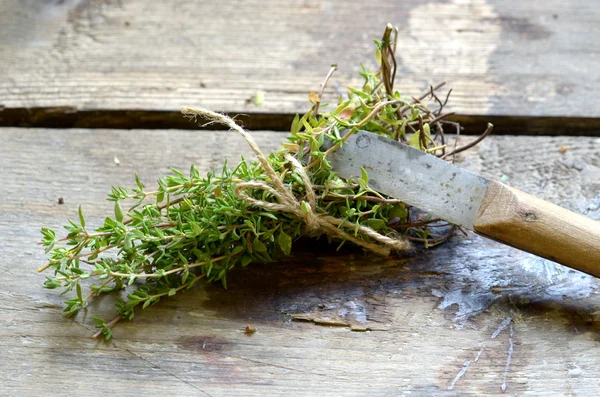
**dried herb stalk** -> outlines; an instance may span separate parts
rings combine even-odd
[[[397,30],[388,25],[381,41],[376,41],[378,58],[381,66],[377,72],[362,71],[365,82],[361,89],[349,88],[346,98],[340,97],[336,108],[323,112],[321,102],[327,81],[335,69],[333,65],[318,94],[312,92],[309,97],[313,107],[305,115],[294,119],[289,137],[279,152],[263,155],[249,134],[225,116],[203,109],[182,109],[185,116],[225,124],[245,137],[259,160],[249,161],[244,159],[234,167],[227,166],[203,176],[193,164],[187,175],[176,170],[160,179],[156,190],[148,190],[136,175],[134,188],[113,187],[107,199],[114,202],[114,215],[93,231],[88,229],[80,207],[78,221],[68,221],[66,237],[59,239],[53,230],[42,228],[42,235],[49,261],[41,270],[50,269],[54,274],[46,279],[44,286],[51,289],[60,288],[66,293],[74,291],[74,297],[66,301],[65,314],[70,316],[87,307],[89,300],[98,295],[121,290],[116,306],[118,316],[108,323],[96,318],[97,326],[107,339],[112,335],[111,326],[120,319],[133,319],[136,306],[144,308],[165,298],[191,288],[200,280],[219,281],[225,288],[228,270],[256,262],[270,262],[279,255],[290,255],[294,241],[299,237],[325,235],[339,246],[349,242],[382,255],[388,255],[391,250],[408,250],[410,239],[430,246],[444,242],[455,228],[441,235],[435,233],[441,225],[439,220],[419,215],[408,205],[380,194],[369,187],[367,173],[357,180],[342,180],[332,169],[326,157],[359,128],[397,140],[440,157],[449,158],[463,148],[447,151],[444,125],[460,131],[460,126],[445,119],[451,114],[442,112],[449,96],[442,101],[435,92],[443,85],[433,87],[419,98],[404,98],[394,88],[396,63],[394,55]],[[325,152],[321,150],[325,138],[335,144]],[[428,97],[435,103],[435,110],[428,108],[422,101]]]

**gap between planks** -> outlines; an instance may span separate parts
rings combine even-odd
[[[70,107],[42,107],[40,108],[0,108],[0,127],[51,128],[77,128],[146,129],[220,129],[220,126],[212,125],[201,127],[185,118],[178,111],[160,110],[80,110]],[[600,118],[539,116],[455,115],[448,119],[460,123],[464,129],[460,134],[477,135],[484,131],[489,121],[494,125],[493,135],[515,134],[517,130],[522,135],[534,135],[557,136],[561,135],[578,136],[600,136]],[[288,131],[295,115],[291,113],[262,113],[258,112],[236,113],[229,112],[228,115],[249,130],[265,130]]]

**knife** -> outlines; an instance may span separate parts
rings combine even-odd
[[[600,222],[572,212],[496,181],[487,179],[402,143],[365,131],[358,131],[336,150],[331,153],[328,158],[335,171],[343,178],[360,177],[362,167],[369,176],[369,186],[375,190],[432,214],[436,217],[474,231],[481,235],[600,278]]]

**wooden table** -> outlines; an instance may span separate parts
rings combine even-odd
[[[592,2],[528,2],[491,0],[390,2],[307,0],[295,3],[255,0],[226,2],[75,0],[38,2],[3,2],[0,6],[0,163],[3,198],[0,202],[0,270],[0,345],[0,394],[12,396],[137,395],[302,395],[453,396],[502,394],[502,384],[508,395],[595,396],[600,385],[600,300],[595,279],[476,236],[456,236],[444,246],[402,257],[376,258],[352,249],[336,253],[323,244],[305,244],[287,261],[235,271],[228,277],[229,291],[209,284],[137,313],[135,321],[118,325],[110,342],[91,338],[94,316],[109,318],[114,314],[110,298],[94,301],[89,310],[72,320],[63,318],[59,294],[40,288],[45,276],[34,271],[46,260],[38,242],[40,226],[60,228],[82,203],[92,222],[99,223],[112,207],[104,198],[111,185],[132,185],[134,171],[147,183],[174,167],[186,169],[194,162],[202,171],[249,152],[240,138],[227,131],[192,130],[176,113],[180,105],[200,105],[248,116],[243,119],[265,150],[276,148],[293,113],[306,111],[307,92],[317,89],[331,62],[341,66],[325,94],[334,99],[337,89],[358,81],[356,73],[361,61],[372,67],[372,43],[388,20],[400,26],[400,87],[413,95],[435,82],[448,79],[454,89],[453,108],[471,131],[490,118],[506,136],[493,136],[461,159],[462,165],[595,219],[600,219],[600,145],[598,99],[600,75],[597,71],[598,10]],[[251,98],[263,90],[265,102],[257,106]],[[246,324],[258,329],[253,335],[244,334]]]

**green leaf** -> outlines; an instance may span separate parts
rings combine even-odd
[[[180,171],[172,167],[170,167],[170,170],[178,176],[182,178],[185,178],[185,175]]]
[[[361,167],[361,180],[364,182],[365,186],[368,184],[369,178],[367,173],[365,169]]]
[[[81,287],[79,283],[77,283],[76,288],[77,296],[79,300],[79,302],[83,302],[83,299]]]
[[[95,328],[98,328],[102,330],[102,332],[105,336],[105,340],[109,340],[112,336],[112,332],[110,328],[108,326],[103,319],[94,317],[93,320],[96,323]]]
[[[390,218],[392,218],[397,217],[401,219],[405,219],[408,215],[408,213],[404,204],[405,203],[400,203],[402,204],[395,205],[391,211],[390,212]]]
[[[368,219],[367,221],[367,225],[371,228],[375,230],[378,230],[384,228],[386,224],[384,220],[380,219]]]
[[[267,250],[267,248],[265,244],[257,238],[255,238],[253,242],[253,250],[256,252],[266,252]]]
[[[299,116],[300,115],[296,114],[293,120],[291,127],[291,133],[292,135],[296,135],[298,133],[300,124],[299,121]]]
[[[191,223],[191,227],[193,232],[194,232],[194,238],[202,233],[202,228],[196,223]]]
[[[241,258],[241,265],[244,267],[251,263],[253,260],[253,259],[250,255],[244,254]]]
[[[416,131],[410,138],[409,140],[409,144],[410,146],[415,148],[421,150],[420,135],[420,131]]]
[[[231,252],[230,250],[230,255],[233,256],[240,253],[244,251],[244,247],[237,245]]]
[[[429,137],[431,136],[430,131],[430,127],[429,123],[424,123],[423,128],[423,129],[425,136]]]
[[[140,179],[137,173],[135,173],[135,180],[137,185],[141,191],[143,191],[144,187],[140,180]]]
[[[48,277],[46,277],[46,279],[43,285],[44,288],[50,289],[54,289],[62,286],[61,282],[55,279]]]
[[[190,177],[195,179],[200,177],[200,173],[198,169],[195,164],[191,164],[190,169]]]
[[[126,235],[123,243],[123,247],[126,252],[130,252],[132,250],[133,246],[132,242],[133,238],[133,234],[131,233],[129,233],[127,234]]]
[[[42,241],[42,245],[46,247],[45,249],[45,253],[48,254],[53,248],[57,241],[55,236],[55,232],[51,229],[47,228],[43,228],[42,227],[41,232],[43,236]]]
[[[282,230],[278,235],[277,238],[277,242],[282,251],[285,255],[290,255],[292,244],[292,240],[291,236],[286,233]]]
[[[148,299],[144,302],[144,303],[142,307],[142,309],[146,309],[149,305],[153,303],[151,298],[150,298]]]
[[[124,217],[122,209],[119,201],[115,201],[114,210],[115,215],[115,219],[119,222],[122,222]]]
[[[185,269],[182,275],[182,284],[186,284],[185,283],[188,278],[190,274],[189,270],[187,269]]]
[[[81,227],[84,228],[86,224],[85,221],[82,211],[82,207],[83,206],[79,205],[78,210],[79,219]]]
[[[183,256],[181,252],[177,252],[177,254],[179,258],[182,265],[187,266],[189,263],[187,259]]]

